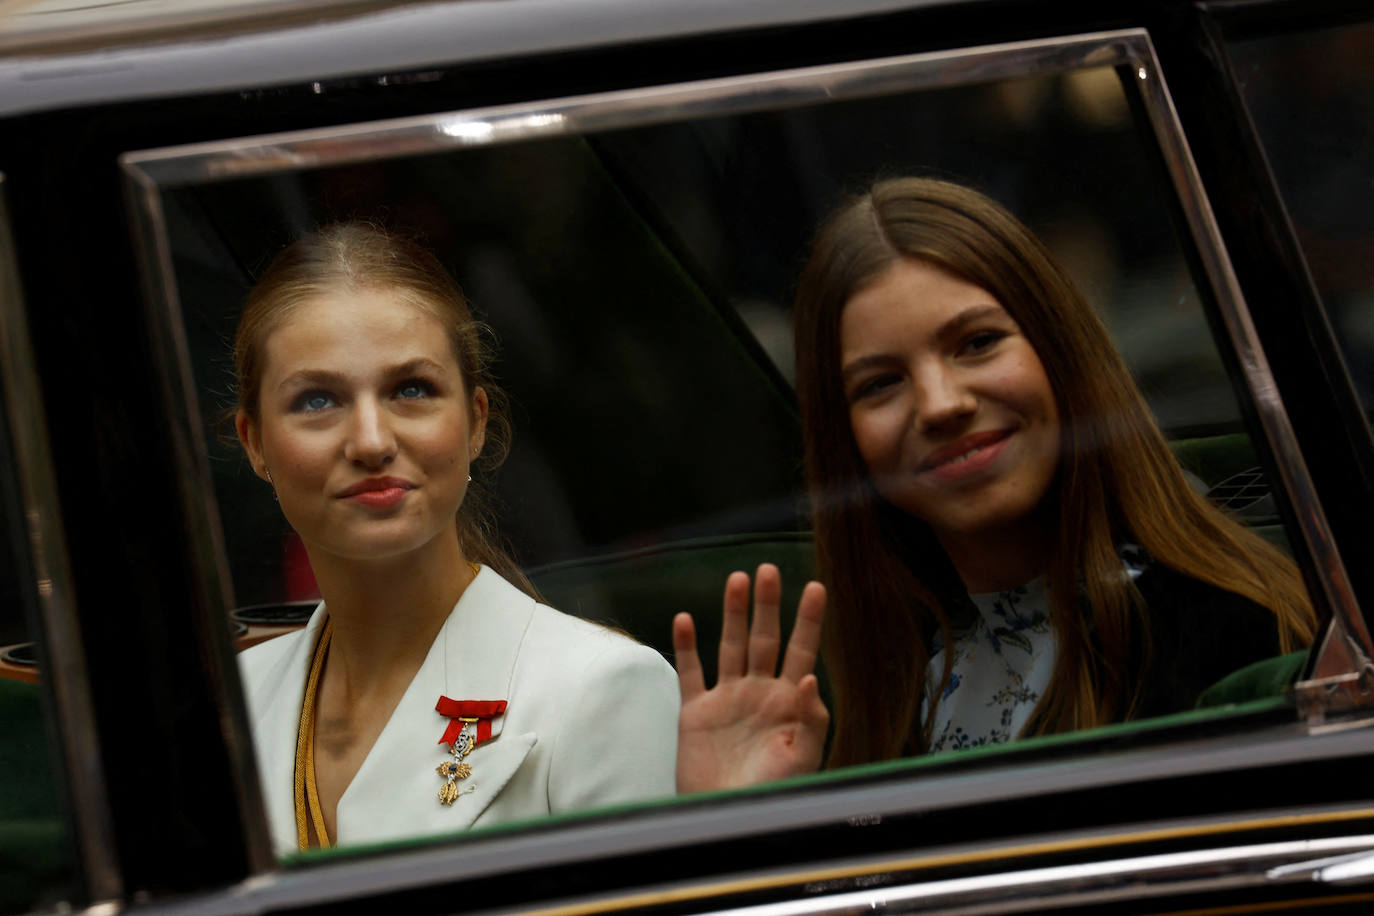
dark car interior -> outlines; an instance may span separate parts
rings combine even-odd
[[[797,415],[790,384],[790,304],[795,278],[818,220],[846,194],[881,176],[939,174],[978,184],[1017,210],[1055,244],[1111,324],[1163,426],[1203,490],[1258,468],[1166,210],[1148,202],[1158,182],[1116,73],[1103,69],[713,118],[174,188],[164,195],[178,286],[237,606],[313,598],[288,528],[220,419],[232,401],[228,342],[246,289],[277,248],[314,227],[338,219],[369,218],[418,234],[446,262],[499,341],[498,376],[514,403],[514,448],[492,485],[504,534],[551,604],[621,628],[670,656],[667,624],[677,610],[690,610],[713,640],[722,584],[728,572],[770,560],[783,567],[789,605],[810,573]],[[1048,176],[1000,153],[1011,144],[1057,164]],[[1274,510],[1253,519],[1281,539]]]

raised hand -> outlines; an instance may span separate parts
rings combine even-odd
[[[782,585],[778,569],[770,563],[758,567],[754,584],[754,612],[751,626],[748,613],[750,578],[746,572],[734,572],[726,581],[717,686],[707,691],[698,654],[693,620],[687,612],[676,615],[673,622],[673,641],[682,697],[676,784],[680,793],[739,787],[816,770],[820,764],[830,714],[820,698],[815,668],[826,601],[825,588],[813,580],[804,589],[779,674],[776,670],[780,646],[779,609]]]

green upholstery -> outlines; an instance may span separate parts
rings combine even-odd
[[[1207,486],[1212,486],[1237,473],[1257,466],[1259,462],[1249,437],[1245,432],[1220,435],[1170,440],[1169,445],[1180,465],[1200,478]]]
[[[763,561],[778,565],[783,579],[782,621],[784,637],[788,632],[803,585],[813,576],[811,535],[782,532],[691,539],[592,559],[563,562],[529,570],[529,576],[553,607],[624,631],[672,659],[671,620],[678,611],[690,611],[696,622],[703,663],[709,683],[715,682],[715,645],[719,639],[723,586],[729,574],[737,569],[752,572]]]
[[[0,728],[5,736],[0,742],[0,911],[9,912],[52,903],[65,894],[70,877],[67,838],[56,786],[57,781],[45,728],[39,688],[31,684],[0,678]]]
[[[1245,432],[1220,435],[1171,440],[1169,446],[1182,467],[1196,476],[1210,488],[1234,475],[1258,466],[1259,461],[1249,436]],[[1274,517],[1251,519],[1239,519],[1256,533],[1288,555],[1292,554],[1285,527]]]
[[[1199,697],[1197,704],[1198,709],[1216,706],[1244,703],[1259,699],[1282,696],[1287,688],[1299,677],[1308,657],[1308,650],[1301,650],[1288,654],[1256,662],[1226,676],[1204,691]]]

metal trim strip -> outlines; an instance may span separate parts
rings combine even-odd
[[[1374,835],[1281,842],[1173,853],[940,880],[834,895],[828,897],[711,911],[712,916],[814,916],[888,910],[906,913],[992,914],[1048,911],[1057,906],[1082,906],[1220,890],[1312,881],[1308,871],[1289,867],[1313,856],[1374,849]]]
[[[148,305],[147,323],[168,382],[162,394],[168,409],[174,459],[181,472],[176,475],[177,494],[189,524],[187,543],[199,584],[201,656],[214,673],[210,687],[221,712],[218,718],[228,752],[231,771],[238,774],[234,787],[247,841],[247,860],[256,872],[270,868],[275,861],[259,787],[256,758],[246,725],[248,716],[245,696],[240,684],[229,627],[229,611],[234,605],[233,590],[208,458],[198,431],[204,428],[195,394],[188,346],[176,296],[170,249],[155,185],[138,175],[125,188],[133,223],[132,228]]]
[[[1143,30],[1122,30],[1062,38],[1025,41],[692,82],[518,104],[272,134],[130,152],[119,157],[124,169],[161,187],[444,152],[469,147],[766,110],[930,88],[961,85],[1089,67],[1115,66],[1142,58],[1148,46]]]
[[[235,907],[227,910],[224,898],[207,899],[204,913],[281,910],[494,875],[516,875],[591,859],[792,832],[845,823],[856,825],[878,812],[890,817],[958,809],[967,805],[1113,785],[1133,792],[1172,765],[1169,776],[1235,772],[1265,760],[1287,763],[1368,756],[1371,737],[1348,732],[1306,737],[1295,724],[1269,730],[1260,742],[1251,736],[1176,744],[1134,752],[1028,766],[1013,763],[994,772],[955,773],[943,778],[930,773],[914,787],[910,780],[830,787],[828,791],[783,791],[704,804],[680,803],[617,822],[613,828],[594,818],[545,831],[495,830],[489,834],[387,849],[383,855],[314,862],[311,867],[260,875],[229,891]],[[1363,807],[1265,811],[1199,819],[1185,823],[1135,825],[1119,832],[1091,830],[1071,834],[1062,850],[1055,840],[1014,841],[1006,845],[913,852],[871,860],[685,883],[673,888],[625,893],[631,909],[666,893],[691,899],[869,874],[901,867],[915,869],[1085,848],[1307,825],[1347,823],[1374,818],[1374,808]],[[613,909],[598,897],[592,910],[573,908],[568,914]]]

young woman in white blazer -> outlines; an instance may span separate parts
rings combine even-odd
[[[614,632],[560,613],[540,603],[530,583],[499,547],[471,484],[471,470],[488,471],[504,458],[509,431],[501,396],[489,377],[481,332],[456,284],[424,248],[368,224],[346,223],[325,228],[285,249],[249,295],[236,336],[237,432],[255,472],[273,487],[282,511],[304,543],[323,598],[305,629],[251,648],[240,657],[269,821],[278,852],[398,839],[673,793],[678,698],[674,672],[656,652]]]

